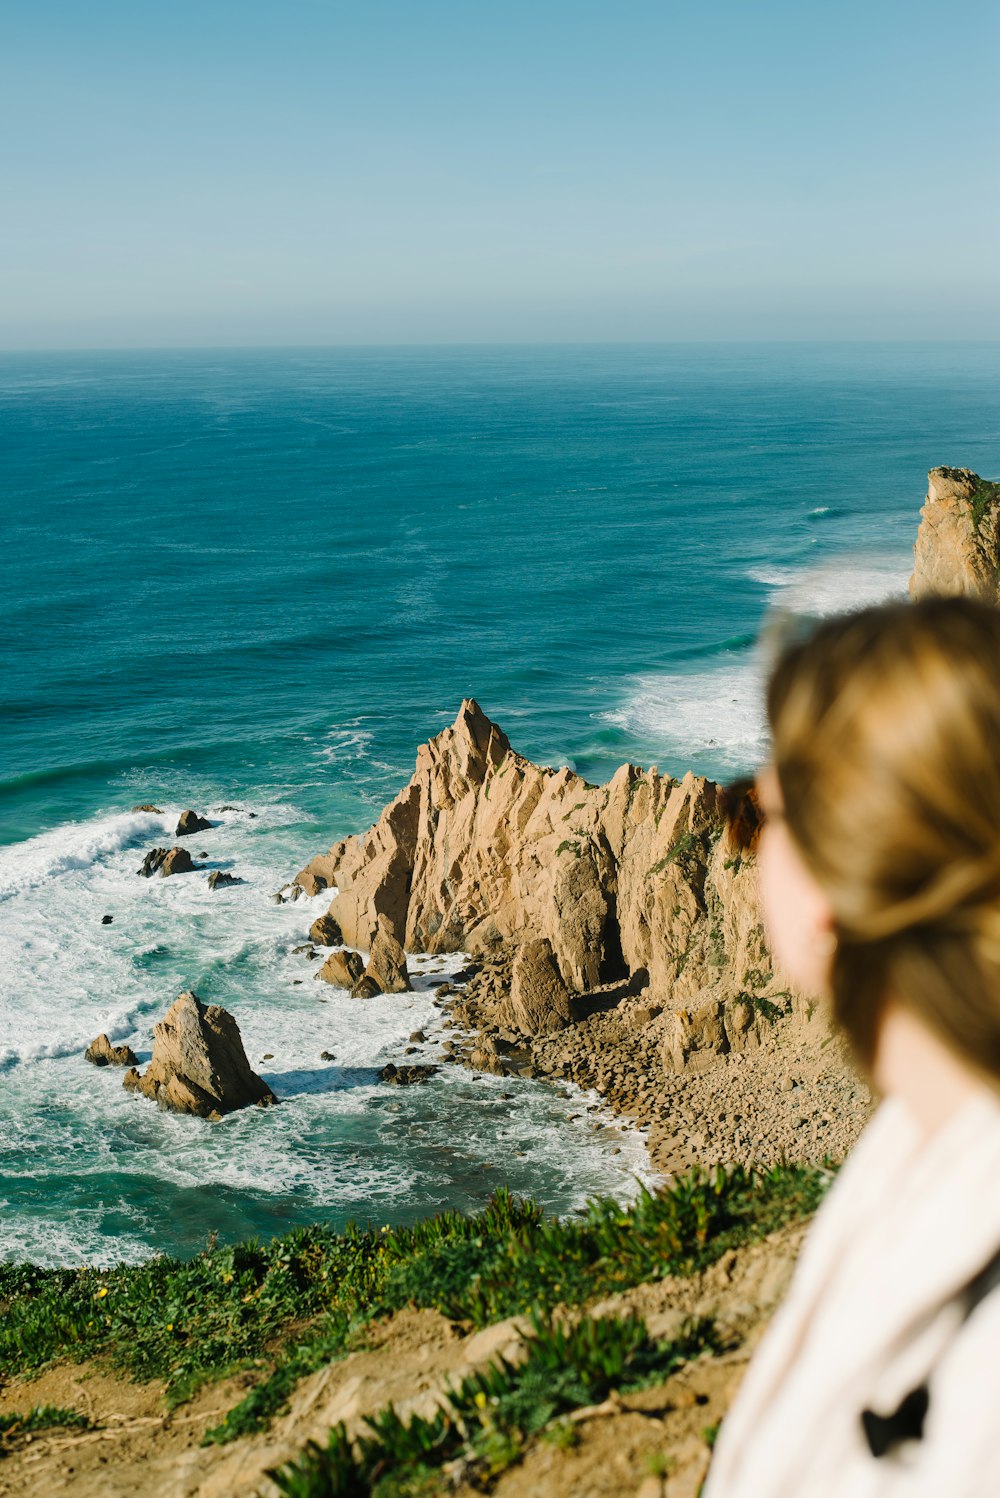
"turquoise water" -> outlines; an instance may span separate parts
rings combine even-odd
[[[474,1206],[500,1178],[566,1211],[594,1190],[632,1190],[642,1143],[609,1128],[578,1099],[535,1084],[447,1077],[396,1096],[375,1085],[375,1066],[399,1057],[409,1031],[432,1021],[429,974],[417,996],[358,1005],[314,984],[296,946],[324,901],[277,907],[268,898],[314,852],[367,825],[411,773],[416,745],[453,719],[463,696],[473,695],[531,758],[605,779],[623,759],[721,775],[752,765],[764,750],[754,636],[775,604],[824,611],[904,589],[927,468],[943,462],[1000,474],[1000,350],[995,346],[687,346],[0,355],[4,673],[0,679],[0,1253],[63,1262],[195,1249],[212,1228],[229,1238],[317,1218],[401,1220],[445,1204]],[[103,1027],[148,1055],[152,1024],[183,987],[236,1013],[251,1056],[284,1102],[280,1109],[211,1126],[161,1115],[82,1062],[80,1048]],[[133,870],[185,805],[215,812],[216,828],[194,842],[247,883],[211,896],[200,879],[140,882]],[[129,812],[146,800],[165,808],[163,818]]]

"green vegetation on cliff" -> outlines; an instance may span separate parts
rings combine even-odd
[[[966,470],[945,467],[941,471],[950,479],[969,484],[969,499],[974,529],[978,534],[989,510],[1000,502],[1000,482],[987,480]]]
[[[480,1214],[447,1212],[408,1228],[301,1228],[263,1245],[255,1241],[206,1250],[187,1263],[165,1258],[113,1269],[53,1270],[14,1264],[0,1264],[0,1364],[7,1377],[29,1373],[56,1359],[97,1359],[137,1380],[163,1379],[171,1405],[188,1398],[201,1384],[247,1368],[259,1370],[259,1382],[206,1439],[222,1442],[264,1427],[285,1402],[300,1378],[360,1345],[371,1320],[409,1305],[436,1309],[451,1319],[478,1328],[519,1313],[536,1317],[536,1358],[549,1355],[552,1313],[662,1276],[694,1272],[732,1248],[815,1211],[832,1174],[805,1166],[783,1166],[753,1177],[741,1169],[695,1172],[656,1195],[644,1190],[630,1206],[596,1198],[578,1216],[559,1219],[501,1189]],[[676,1348],[647,1347],[634,1331],[622,1334],[630,1351],[620,1376],[634,1380],[682,1355]],[[595,1397],[602,1381],[581,1362],[579,1384]],[[710,1328],[689,1333],[702,1346],[710,1345]],[[446,1448],[455,1435],[437,1432]]]
[[[611,1392],[626,1393],[663,1380],[685,1362],[703,1353],[722,1350],[710,1320],[690,1321],[675,1339],[651,1340],[642,1319],[632,1316],[580,1320],[565,1328],[535,1316],[523,1363],[514,1364],[502,1358],[462,1380],[430,1418],[417,1415],[404,1422],[390,1406],[367,1420],[371,1433],[352,1440],[343,1424],[332,1427],[325,1447],[310,1442],[297,1461],[269,1474],[287,1498],[329,1498],[333,1495],[373,1495],[377,1498],[412,1498],[441,1491],[442,1468],[484,1492],[505,1468],[519,1460],[532,1440],[539,1435],[564,1445],[574,1444],[575,1427],[562,1417],[605,1399]]]

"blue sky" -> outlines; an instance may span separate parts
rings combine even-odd
[[[573,340],[1000,337],[1000,110],[1000,8],[983,0],[826,0],[603,0],[461,0],[283,0],[56,3],[34,0],[0,19],[0,347]]]

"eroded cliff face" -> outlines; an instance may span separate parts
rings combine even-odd
[[[758,906],[755,860],[730,848],[724,829],[718,785],[688,772],[680,781],[624,764],[605,786],[593,786],[569,770],[537,766],[513,750],[504,732],[469,698],[453,725],[419,748],[414,776],[367,833],[340,841],[296,876],[309,893],[331,888],[330,927],[347,946],[369,950],[380,925],[408,950],[507,956],[493,967],[513,975],[512,954],[518,953],[516,993],[497,994],[493,1024],[537,1036],[573,1023],[575,998],[618,983],[663,1014],[658,1026],[668,1070],[701,1070],[720,1053],[753,1048],[776,1020],[792,1013],[805,1025],[815,1010],[775,974]],[[1000,602],[1000,487],[965,469],[932,469],[916,545],[911,594],[964,593]]]
[[[914,599],[933,594],[975,596],[995,604],[1000,602],[1000,484],[983,479],[969,469],[940,467],[929,471],[927,496],[922,511],[914,555],[914,571],[910,581],[910,594]]]
[[[593,786],[568,769],[541,768],[518,754],[473,700],[466,700],[454,724],[419,749],[414,776],[367,833],[338,843],[295,876],[308,892],[337,887],[329,911],[348,945],[368,949],[381,916],[407,950],[491,952],[504,945],[548,942],[562,983],[575,995],[627,977],[647,989],[649,999],[677,1015],[665,1036],[666,1060],[681,1067],[695,1051],[712,1053],[754,1044],[762,1028],[793,1000],[773,973],[757,905],[755,862],[726,846],[718,786],[689,772],[679,781],[624,764],[606,786]]]

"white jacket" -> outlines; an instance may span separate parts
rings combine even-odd
[[[759,1345],[720,1433],[702,1498],[1000,1498],[1000,1288],[989,1294],[963,1323],[960,1292],[1000,1249],[1000,1098],[984,1087],[929,1140],[922,1140],[907,1105],[896,1097],[883,1101],[835,1181],[808,1236],[787,1297]],[[926,1378],[931,1398],[921,1441],[907,1441],[879,1459],[872,1455],[859,1417],[866,1407],[886,1416]]]

